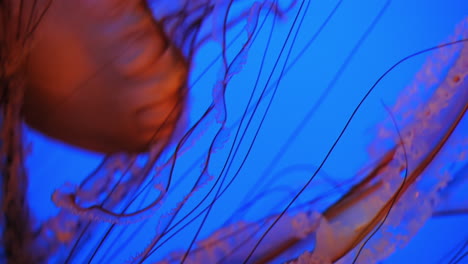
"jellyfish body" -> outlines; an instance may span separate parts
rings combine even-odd
[[[168,142],[185,106],[184,92],[187,72],[187,65],[185,59],[166,37],[162,28],[152,16],[144,1],[106,1],[98,3],[94,1],[52,1],[46,13],[35,32],[34,44],[28,55],[25,65],[26,87],[24,105],[25,120],[30,125],[45,134],[70,144],[91,150],[106,153],[147,151],[154,143],[162,149]]]
[[[332,145],[321,165],[314,166],[309,154],[305,166],[294,159],[284,170],[272,171],[281,158],[272,158],[272,164],[264,166],[263,159],[275,143],[272,130],[268,130],[266,152],[252,159],[250,155],[261,135],[261,124],[273,114],[267,112],[292,61],[286,59],[275,83],[270,80],[282,58],[292,50],[300,27],[299,14],[306,16],[309,1],[280,3],[273,1],[254,2],[201,0],[197,1],[154,1],[156,23],[142,2],[112,1],[53,1],[48,14],[44,19],[25,67],[28,78],[25,97],[25,118],[28,123],[47,134],[75,145],[102,152],[141,151],[151,139],[138,128],[138,112],[166,108],[162,115],[171,122],[165,138],[155,137],[155,145],[144,155],[113,155],[104,159],[100,166],[84,178],[64,185],[53,192],[52,200],[59,211],[34,225],[37,229],[25,233],[35,244],[36,263],[111,263],[127,261],[133,263],[332,263],[374,263],[387,257],[410,239],[434,212],[438,193],[451,179],[451,168],[443,167],[448,159],[458,166],[464,162],[463,155],[466,151],[466,133],[460,129],[461,119],[466,120],[466,45],[461,43],[435,48],[441,52],[436,59],[426,64],[413,85],[402,91],[386,116],[391,116],[381,124],[370,146],[365,168],[353,175],[352,180],[335,179],[324,173],[323,167],[336,145]],[[211,47],[212,39],[220,49],[218,78],[213,86],[203,87],[210,91],[209,103],[173,145],[165,144],[184,106],[181,86],[185,81],[185,68],[204,45]],[[252,88],[252,97],[242,100],[229,100],[237,75],[245,70],[247,59],[258,60],[260,56],[250,56],[256,41],[267,44],[260,51],[268,50],[269,38],[260,39],[261,32],[267,31],[264,21],[271,21],[270,35],[286,13],[291,16],[292,25],[283,47],[274,57],[274,66],[263,89]],[[149,114],[149,131],[156,134],[165,122]],[[302,143],[303,147],[318,152],[318,147],[308,145],[319,131],[315,128]],[[261,79],[268,56],[264,55],[255,74]],[[353,166],[346,162],[354,153],[354,148],[335,167]],[[253,171],[245,171],[245,160],[254,160]],[[332,187],[327,193],[317,189],[316,182]],[[466,36],[466,24],[462,24],[457,37]],[[73,15],[72,9],[80,15],[89,14],[89,21]],[[293,139],[284,140],[286,146],[293,145]],[[241,6],[237,12],[231,8],[235,3]],[[261,120],[257,125],[250,123],[255,117]],[[235,91],[245,94],[246,85]],[[344,64],[355,54],[352,49]],[[78,67],[61,67],[72,62]],[[240,115],[233,111],[240,104]],[[420,105],[415,106],[412,101],[420,99]],[[294,176],[296,172],[302,176],[298,181]],[[207,75],[217,75],[212,69]],[[319,26],[316,35],[323,33]],[[161,86],[152,85],[155,79]],[[291,113],[286,119],[295,119]]]

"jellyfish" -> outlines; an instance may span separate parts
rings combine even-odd
[[[342,1],[313,3],[309,1],[110,1],[23,1],[2,5],[2,21],[16,21],[3,32],[2,47],[2,147],[3,260],[9,263],[377,263],[388,258],[415,237],[428,220],[451,214],[464,216],[466,198],[459,205],[453,201],[466,177],[466,109],[468,96],[466,86],[466,21],[459,23],[451,39],[426,40],[412,51],[403,49],[382,67],[372,67],[374,60],[359,68],[353,63],[371,58],[359,53],[379,54],[392,49],[376,50],[375,32],[392,23],[391,19],[403,4],[396,1],[368,2],[369,11],[360,13]],[[62,172],[49,153],[50,145],[38,152],[37,146],[43,139],[76,154],[68,154],[60,162],[81,172],[77,178]],[[44,192],[51,209],[47,212],[33,208],[44,206],[28,196],[47,188],[54,183],[58,185]],[[54,169],[41,176],[40,165],[31,165],[35,155],[47,156]],[[82,156],[95,160],[89,170],[72,164]],[[464,247],[448,257],[455,263],[464,260]],[[333,27],[339,18],[355,22]],[[388,79],[397,79],[398,86],[385,86]],[[327,69],[324,63],[337,57],[337,62]],[[412,63],[421,70],[416,74],[407,66]],[[306,90],[316,90],[318,95],[306,96]],[[40,138],[30,146],[28,136]],[[290,85],[297,79],[302,88]],[[405,5],[404,12],[416,10]],[[308,51],[314,56],[304,60]],[[352,86],[344,84],[355,78]],[[359,100],[349,99],[355,93]]]

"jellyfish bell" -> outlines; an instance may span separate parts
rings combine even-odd
[[[89,150],[106,153],[125,152],[142,152],[148,150],[150,146],[157,145],[160,149],[166,145],[174,131],[184,109],[185,103],[185,84],[187,76],[187,63],[182,55],[166,36],[161,26],[154,19],[145,1],[52,1],[45,15],[42,19],[35,33],[34,45],[30,51],[24,65],[26,81],[23,110],[26,123],[35,129],[55,139]]]

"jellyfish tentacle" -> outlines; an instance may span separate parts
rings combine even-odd
[[[444,175],[430,175],[433,169],[439,170],[440,162],[447,156],[460,155],[445,151],[447,145],[453,144],[454,139],[467,137],[458,127],[461,121],[466,115],[468,107],[466,100],[468,93],[465,76],[468,45],[460,43],[461,49],[452,50],[452,55],[456,57],[455,62],[449,65],[451,70],[438,85],[434,94],[426,103],[431,107],[431,115],[418,115],[424,108],[418,109],[414,115],[419,119],[401,128],[401,134],[395,138],[395,147],[387,152],[371,173],[322,214],[319,223],[310,221],[311,233],[291,237],[285,236],[280,240],[268,239],[268,236],[275,236],[290,228],[297,219],[286,213],[273,228],[275,230],[266,236],[269,243],[261,243],[249,261],[260,262],[280,259],[283,253],[293,249],[297,244],[315,241],[315,249],[311,252],[306,252],[291,263],[298,263],[311,260],[329,262],[338,261],[342,263],[352,262],[355,257],[361,262],[373,262],[391,253],[393,248],[380,248],[379,244],[370,243],[376,253],[364,250],[361,256],[360,247],[366,247],[370,236],[382,227],[386,231],[386,225],[390,225],[401,213],[403,208],[419,205],[420,218],[409,224],[410,233],[414,233],[419,223],[431,215],[433,208],[433,198],[450,179]],[[201,243],[186,259],[188,263],[209,259],[211,261],[222,259],[234,260],[240,255],[245,255],[256,235],[247,235],[233,225],[226,229],[222,229],[208,238],[211,243]],[[430,190],[425,193],[417,186],[431,177],[437,177],[436,184],[431,183]],[[429,119],[445,120],[448,125],[444,128],[436,127],[426,127]],[[257,226],[268,226],[268,221],[258,221]],[[231,236],[226,235],[230,227],[235,229]],[[391,114],[399,114],[397,104]],[[265,228],[257,227],[255,232],[260,233]],[[401,238],[400,243],[405,243],[408,238]],[[425,126],[424,131],[414,130]],[[268,219],[274,221],[276,215]],[[431,147],[423,147],[429,143]],[[232,239],[231,243],[227,243],[228,239]],[[448,52],[444,51],[445,59]],[[457,42],[450,44],[456,46]],[[219,235],[224,234],[225,239]],[[438,63],[446,63],[445,60]],[[402,177],[403,172],[406,176]]]
[[[379,177],[384,183],[385,188],[373,191],[373,198],[368,201],[362,200],[356,206],[346,207],[344,211],[335,212],[329,210],[323,213],[329,224],[337,223],[332,228],[326,230],[333,230],[330,235],[338,237],[350,231],[355,235],[347,234],[354,239],[348,240],[348,248],[337,254],[331,256],[331,260],[336,261],[342,258],[343,263],[347,263],[353,259],[371,263],[388,256],[395,248],[381,248],[378,243],[372,245],[373,251],[367,249],[360,260],[361,250],[370,238],[365,239],[374,230],[373,234],[383,225],[401,224],[402,216],[417,208],[419,219],[412,219],[408,225],[410,237],[432,213],[435,207],[439,191],[450,181],[449,168],[444,168],[445,164],[444,159],[452,160],[456,163],[461,163],[460,155],[466,147],[466,142],[460,144],[460,139],[467,139],[459,124],[466,116],[468,109],[468,99],[467,81],[464,77],[468,71],[466,62],[468,57],[468,45],[462,42],[457,49],[453,49],[449,52],[442,50],[443,56],[433,56],[440,60],[426,64],[422,71],[426,72],[427,67],[446,63],[451,53],[455,58],[454,64],[448,64],[450,69],[438,85],[432,97],[428,101],[427,106],[422,106],[415,114],[417,120],[402,129],[403,138],[394,140],[399,144],[392,155],[392,159],[382,170]],[[434,119],[446,121],[447,127],[429,126]],[[353,224],[356,219],[360,219],[363,211],[373,213],[367,215],[367,220],[361,223]],[[408,170],[407,177],[403,181],[398,179],[403,170]],[[408,165],[402,156],[404,151],[404,145],[408,150]],[[429,182],[429,190],[420,189],[424,181]],[[450,145],[459,145],[454,151],[446,150]],[[401,243],[406,243],[409,238],[399,238]],[[395,112],[402,105],[398,102],[395,106]],[[325,244],[323,251],[327,251],[331,248]],[[350,258],[349,252],[354,252],[358,254]],[[339,208],[340,201],[331,208]],[[457,28],[463,28],[465,21]],[[426,114],[429,106],[431,114]],[[320,236],[316,238],[320,246]],[[389,241],[392,237],[384,237]],[[346,217],[346,211],[351,215]],[[326,244],[327,238],[322,238]],[[392,232],[382,231],[387,232],[387,236]],[[343,242],[343,237],[338,240]],[[345,196],[347,200],[351,196]]]

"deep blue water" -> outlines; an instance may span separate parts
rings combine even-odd
[[[236,157],[233,161],[231,176],[240,165],[243,158],[247,157],[234,184],[211,213],[202,234],[208,234],[227,218],[231,211],[225,208],[234,208],[271,176],[276,186],[288,185],[292,193],[297,192],[329,150],[351,113],[367,91],[388,68],[407,55],[446,42],[458,23],[468,15],[468,3],[463,0],[364,1],[343,1],[324,28],[319,28],[339,2],[335,1],[312,1],[294,42],[286,42],[286,52],[291,51],[290,64],[297,55],[297,61],[282,77],[275,96],[255,139],[254,135],[269,100],[262,101]],[[409,84],[431,53],[427,53],[409,60],[388,74],[366,101],[319,174],[324,175],[338,183],[353,178],[356,172],[371,161],[367,152],[367,146],[375,137],[374,125],[388,115],[382,103],[392,106],[405,86]],[[81,151],[28,131],[28,139],[32,144],[32,152],[27,161],[30,178],[30,204],[40,220],[58,211],[50,200],[51,192],[66,181],[78,182],[97,166],[102,156]],[[272,36],[273,41],[265,61],[261,61],[272,21],[270,17],[247,54],[248,62],[229,84],[227,94],[228,126],[235,126],[240,118],[256,79],[259,75],[261,87],[266,83],[293,21],[297,7],[288,13],[284,20],[278,21]],[[468,217],[464,215],[437,217],[430,220],[406,248],[397,250],[395,254],[383,263],[440,263],[448,263],[444,255],[458,244],[468,238]],[[194,122],[208,104],[214,82],[220,75],[220,70],[214,65],[191,90],[190,121]],[[201,72],[220,52],[220,43],[208,43],[199,53],[195,61],[191,80],[195,80]],[[279,191],[267,199],[258,201],[259,215],[280,211],[288,196]],[[198,150],[210,143],[209,139],[201,139],[193,149],[193,154],[181,160],[179,173],[195,158]],[[452,192],[456,201],[468,207],[468,196],[462,194],[467,188],[454,188]],[[311,184],[308,194],[320,193],[324,182],[318,182],[316,186]],[[212,170],[217,171],[223,156],[222,150],[219,155],[214,157]],[[148,243],[144,240],[137,240],[127,247],[136,249]],[[280,70],[275,70],[272,75],[272,81],[278,80]],[[238,46],[234,44],[227,56],[232,56]],[[241,30],[240,26],[233,29],[231,37]],[[300,52],[312,38],[312,43],[304,52]],[[284,54],[279,60],[280,69],[285,60]],[[263,72],[259,73],[259,65],[263,66]],[[256,218],[253,214],[245,219]],[[182,177],[191,177],[190,172]],[[302,128],[295,132],[300,123]],[[232,141],[234,132],[229,135]],[[260,91],[254,97],[259,98]]]

